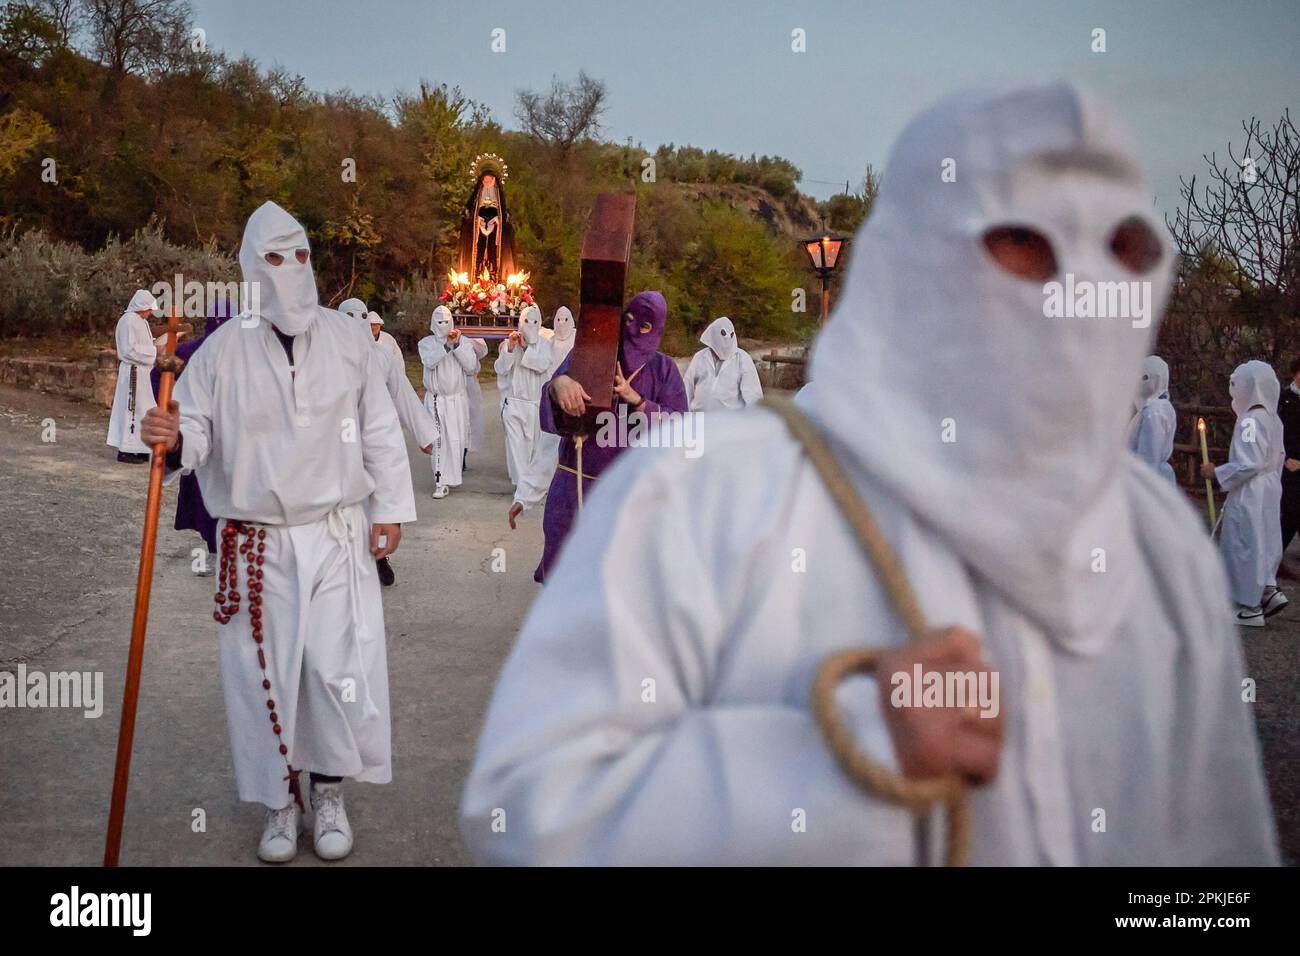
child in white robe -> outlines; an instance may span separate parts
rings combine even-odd
[[[117,323],[115,338],[119,367],[106,443],[118,449],[118,461],[128,463],[142,463],[150,460],[150,450],[140,439],[140,423],[145,413],[156,405],[149,377],[157,356],[155,337],[147,318],[159,306],[153,295],[145,289],[136,291]]]
[[[548,491],[558,464],[560,436],[540,429],[537,448],[529,468],[518,476],[511,508],[507,518],[512,529],[516,528],[516,520],[522,512],[540,503]],[[546,375],[548,383],[572,349],[575,341],[576,329],[572,313],[567,307],[561,306],[555,312],[550,330],[543,329],[543,334],[550,331],[551,363]]]
[[[1282,610],[1289,601],[1277,587],[1276,572],[1282,556],[1280,514],[1282,469],[1285,457],[1281,421],[1276,412],[1281,386],[1271,366],[1257,359],[1240,365],[1230,377],[1229,389],[1233,410],[1237,413],[1228,460],[1217,468],[1207,463],[1202,466],[1203,475],[1214,480],[1229,495],[1224,503],[1220,529],[1220,547],[1227,570],[1238,625],[1263,628],[1266,618]]]
[[[425,406],[433,417],[437,428],[432,457],[435,486],[432,498],[439,499],[447,496],[450,488],[462,484],[463,453],[469,437],[469,415],[466,382],[466,375],[477,374],[478,360],[475,350],[454,326],[452,315],[445,306],[439,306],[431,316],[431,335],[422,338],[418,344],[421,361],[424,367]]]
[[[691,411],[705,411],[743,408],[760,402],[763,393],[756,367],[748,353],[738,347],[734,325],[728,317],[723,316],[713,321],[699,337],[706,347],[694,355],[684,376],[687,397]]]

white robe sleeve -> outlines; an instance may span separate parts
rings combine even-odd
[[[1136,433],[1134,437],[1134,453],[1141,459],[1157,469],[1166,459],[1162,454],[1166,444],[1166,438],[1164,424],[1151,405],[1145,405],[1139,415]]]
[[[405,366],[394,361],[391,354],[380,353],[385,364],[386,384],[402,427],[421,449],[425,448],[435,440],[437,427],[434,420],[415,391],[406,375]]]
[[[1263,441],[1267,440],[1264,423],[1256,421],[1252,411],[1239,418],[1233,433],[1228,462],[1215,468],[1215,476],[1220,487],[1226,492],[1231,492],[1271,466],[1264,452]],[[1248,426],[1253,440],[1246,440]]]
[[[469,339],[461,338],[452,349],[450,353],[468,376],[477,374],[479,363],[479,359],[475,349]]]
[[[549,371],[551,362],[551,343],[545,339],[539,339],[539,341],[527,347],[520,358],[520,364],[528,370],[544,374]]]
[[[833,833],[858,832],[875,841],[910,834],[910,814],[862,795],[834,765],[805,702],[714,705],[710,689],[725,658],[728,621],[744,609],[719,603],[737,600],[732,570],[746,565],[733,554],[710,554],[710,521],[699,525],[681,481],[652,467],[652,450],[636,449],[625,454],[597,484],[555,570],[535,603],[497,685],[462,802],[462,834],[479,861],[542,865],[811,863],[832,858]],[[887,765],[894,766],[873,680],[842,684],[840,696],[858,695],[848,707],[880,732],[861,744]],[[792,832],[796,809],[817,822],[817,834]]]
[[[414,494],[408,458],[395,406],[389,394],[380,363],[384,358],[373,348],[366,348],[362,388],[358,402],[359,420],[358,424],[365,470],[376,484],[370,499],[370,515],[373,523],[404,523],[416,520]]]
[[[696,399],[695,395],[698,381],[703,367],[702,363],[707,349],[696,352],[687,368],[684,378],[685,391],[688,409],[696,410]]]
[[[182,375],[177,377],[172,397],[179,405],[181,435],[182,433],[181,470],[166,473],[166,484],[177,480],[181,474],[188,474],[206,462],[212,447],[214,398],[213,389],[215,369],[213,363],[215,348],[197,349],[186,364]]]
[[[146,321],[135,314],[127,313],[119,319],[115,337],[119,360],[138,366],[150,368],[156,363],[157,347]]]
[[[493,366],[494,371],[498,377],[508,377],[514,369],[515,363],[518,357],[516,353],[519,350],[511,351],[503,340],[498,349],[498,354]]]
[[[738,353],[741,362],[740,395],[746,407],[756,404],[763,398],[763,391],[755,363],[750,355],[741,349]]]
[[[418,346],[419,355],[423,366],[428,369],[434,369],[450,354],[442,343],[433,336],[426,336],[419,341]]]

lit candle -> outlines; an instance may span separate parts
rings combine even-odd
[[[1212,480],[1206,477],[1205,482],[1207,498],[1207,506],[1211,530],[1216,523],[1216,515]],[[1204,418],[1198,418],[1197,424],[1200,440],[1203,464],[1209,464],[1209,459],[1206,434],[1206,427]]]

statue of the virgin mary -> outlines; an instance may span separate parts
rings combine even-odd
[[[486,270],[494,281],[503,282],[514,270],[513,241],[513,226],[508,215],[505,201],[504,184],[508,171],[506,164],[496,154],[484,154],[477,157],[471,167],[474,188],[461,216],[458,270],[474,279]]]

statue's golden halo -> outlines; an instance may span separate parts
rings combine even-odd
[[[508,179],[508,166],[501,157],[493,153],[486,153],[477,155],[470,166],[470,179],[477,182],[482,174],[488,172],[493,173],[501,181]]]

